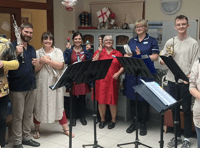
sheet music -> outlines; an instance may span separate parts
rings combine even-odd
[[[156,96],[166,105],[168,106],[174,104],[176,102],[177,102],[174,98],[167,93],[159,84],[153,81],[154,82],[145,82],[144,80],[140,79]]]

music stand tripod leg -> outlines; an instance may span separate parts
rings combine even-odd
[[[82,145],[83,147],[84,148],[88,146],[92,146],[94,148],[104,148],[102,146],[98,145],[97,137],[96,126],[96,120],[97,116],[96,111],[96,107],[95,109],[96,104],[95,101],[96,103],[95,98],[95,81],[93,81],[93,118],[94,132],[94,144]]]
[[[164,118],[164,114],[162,112],[161,117],[161,122],[160,135],[160,139],[159,144],[160,142],[160,148],[163,148],[164,144],[163,136],[163,132]]]
[[[72,115],[73,108],[73,104],[72,106],[73,102],[73,82],[71,82],[70,87],[71,85],[70,96],[70,127],[69,140],[69,148],[72,148],[72,122],[73,116],[72,118],[73,114]]]
[[[135,148],[138,148],[139,145],[142,145],[149,148],[153,148],[151,147],[140,142],[139,143],[138,134],[138,104],[137,106],[138,102],[138,94],[135,90],[135,99],[136,97],[135,102],[135,109],[136,111],[135,120],[136,134],[136,138],[134,142],[119,144],[116,145],[119,147],[122,145],[124,145],[135,144]],[[138,73],[136,73],[135,76],[136,82],[135,80],[136,83],[134,84],[138,85],[138,81],[137,83],[138,79]]]
[[[177,121],[177,114],[178,110],[181,110],[177,108],[180,108],[180,105],[176,106],[175,108],[174,115],[175,113],[174,119],[175,117],[174,122],[174,126],[175,130],[174,128],[175,134],[175,148],[177,148],[177,126],[179,125],[179,121]],[[179,96],[178,85],[178,80],[176,76],[175,77],[175,82],[176,80],[175,85],[175,89],[177,101],[179,100]]]

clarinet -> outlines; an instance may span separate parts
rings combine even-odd
[[[21,39],[19,31],[19,29],[16,22],[14,18],[14,15],[12,15],[13,19],[13,26],[15,30],[15,34],[17,41],[17,45],[21,45]],[[23,51],[20,55],[22,59],[22,63],[25,63],[25,61],[23,53]]]

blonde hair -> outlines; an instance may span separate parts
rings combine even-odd
[[[145,32],[147,33],[148,32],[148,28],[147,21],[143,19],[140,19],[136,21],[135,24],[135,28],[136,30],[136,26],[139,24],[142,24],[145,28]]]
[[[1,55],[3,51],[7,48],[9,48],[9,43],[11,42],[7,39],[2,37],[0,37],[0,55]]]

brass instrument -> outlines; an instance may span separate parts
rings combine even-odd
[[[13,26],[15,30],[15,34],[17,41],[17,45],[21,45],[21,37],[19,31],[19,27],[18,27],[16,22],[14,18],[14,15],[12,15],[13,21],[13,23],[14,21]],[[25,63],[25,58],[24,60],[23,51],[20,55],[22,59],[22,63]]]
[[[174,37],[173,39],[173,44],[169,45],[166,46],[167,57],[168,56],[172,56],[173,58],[174,54]]]
[[[58,75],[56,71],[55,72],[54,68],[51,68],[53,67],[46,65],[48,64],[44,64],[48,72],[50,72],[52,69],[54,77],[58,77]],[[45,56],[45,54],[41,52],[39,53],[40,57]]]

